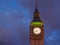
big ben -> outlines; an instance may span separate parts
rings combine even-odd
[[[44,45],[44,24],[40,17],[40,14],[38,10],[37,4],[37,0],[36,0],[36,4],[34,13],[33,14],[33,18],[30,24],[30,45]]]

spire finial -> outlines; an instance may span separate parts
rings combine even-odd
[[[35,9],[34,14],[38,13],[39,15],[38,6],[37,7],[38,3],[37,5],[38,1],[36,0],[35,0]]]
[[[36,10],[37,8],[37,2],[38,4],[37,0],[35,0]]]

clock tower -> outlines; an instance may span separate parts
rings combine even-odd
[[[33,19],[30,24],[30,45],[44,45],[44,26],[43,22],[40,18],[40,14],[37,7],[37,0],[36,1],[36,5],[35,10],[33,15]]]

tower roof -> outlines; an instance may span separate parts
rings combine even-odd
[[[38,5],[37,3],[39,2],[36,0],[35,1],[35,9],[34,14],[37,13],[39,13],[38,8],[37,4]]]
[[[35,9],[33,19],[32,23],[33,22],[41,22],[39,13],[37,3],[38,3],[37,0],[35,0]]]

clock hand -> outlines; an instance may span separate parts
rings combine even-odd
[[[37,32],[38,32],[38,30],[34,31]]]

